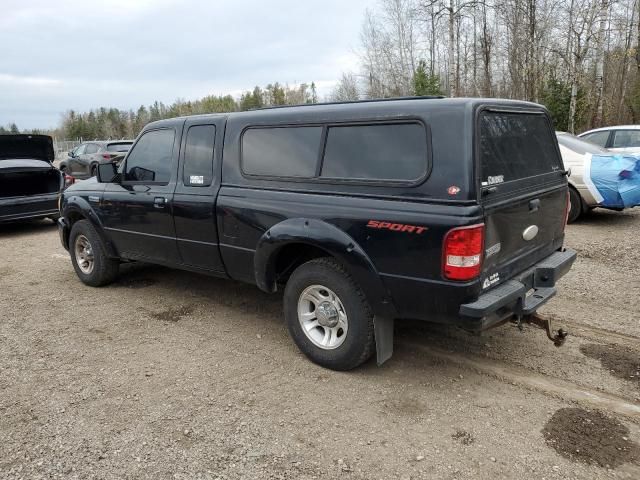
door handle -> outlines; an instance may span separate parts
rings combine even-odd
[[[155,197],[154,200],[154,207],[157,208],[164,208],[164,207],[168,202],[167,198],[163,197]]]

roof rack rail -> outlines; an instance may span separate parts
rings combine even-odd
[[[277,109],[281,108],[302,107],[324,106],[329,105],[359,104],[362,103],[387,102],[391,101],[416,100],[442,99],[447,97],[440,95],[430,95],[428,96],[409,96],[385,98],[370,99],[346,101],[325,102],[283,105],[278,105],[256,108],[251,109],[248,111],[255,111]]]

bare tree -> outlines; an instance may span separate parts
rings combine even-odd
[[[331,93],[330,98],[333,101],[352,101],[360,99],[360,92],[358,78],[352,73],[343,73],[341,78],[336,85]]]

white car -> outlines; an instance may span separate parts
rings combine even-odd
[[[600,146],[614,152],[640,153],[640,125],[624,125],[607,127],[590,130],[578,135],[578,137]]]
[[[565,168],[571,170],[571,175],[569,176],[570,192],[570,207],[568,219],[569,223],[576,221],[581,215],[590,209],[598,206],[598,202],[590,191],[585,182],[584,176],[585,162],[587,154],[601,155],[613,155],[610,151],[597,145],[576,137],[568,133],[562,132],[556,132],[559,146]]]

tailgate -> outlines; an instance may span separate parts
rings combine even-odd
[[[567,198],[567,182],[555,135],[548,117],[543,110],[520,112],[484,110],[479,114],[478,137],[479,141],[478,156],[481,185],[481,202],[484,208],[485,234],[485,253],[481,280],[483,289],[487,289],[503,282],[530,267],[562,246],[566,218]]]

